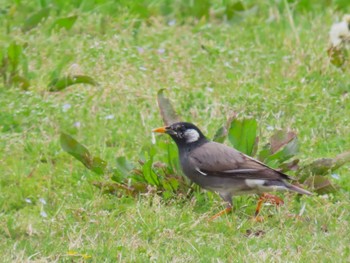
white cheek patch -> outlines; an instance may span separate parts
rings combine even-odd
[[[198,132],[194,129],[189,129],[184,132],[184,136],[186,139],[186,143],[189,143],[194,142],[198,140],[200,136]]]

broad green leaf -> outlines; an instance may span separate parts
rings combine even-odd
[[[8,59],[6,54],[4,53],[6,53],[3,48],[0,48],[0,77],[4,78],[3,79],[3,81],[4,85],[7,81],[6,75]]]
[[[156,157],[157,159],[158,160],[166,164],[166,169],[171,173],[177,173],[181,171],[180,165],[179,162],[177,146],[176,145],[172,143],[168,143],[162,140],[157,140],[156,145],[157,146],[153,147],[158,153],[161,153],[161,155]],[[157,158],[162,157],[162,160]]]
[[[9,63],[10,63],[11,69],[12,72],[16,72],[19,64],[20,62],[20,58],[22,54],[22,47],[16,43],[14,42],[12,43],[11,43],[7,50]]]
[[[280,168],[282,172],[294,171],[298,170],[299,167],[298,164],[300,160],[298,159],[296,159],[286,163],[282,163],[279,167]]]
[[[137,39],[139,34],[140,29],[142,25],[142,20],[140,19],[135,19],[132,24],[132,32],[134,39]]]
[[[255,119],[244,119],[240,120],[236,119],[232,121],[232,122],[228,132],[228,138],[234,148],[246,154],[251,156],[252,153],[256,142],[257,132],[257,123]]]
[[[331,170],[333,171],[339,168],[345,164],[350,162],[350,151],[346,151],[348,152],[344,152],[338,155],[334,158],[333,166]]]
[[[315,175],[317,176],[312,176],[307,179],[304,183],[306,185],[314,191],[318,193],[319,194],[325,194],[337,191],[337,190],[339,187],[331,182],[327,177],[321,176]]]
[[[54,80],[55,79],[59,79],[59,75],[60,76],[62,71],[73,58],[72,56],[68,55],[63,57],[62,57],[60,61],[56,63],[55,69],[51,72],[50,77],[50,78]]]
[[[293,157],[297,154],[298,150],[298,141],[295,132],[286,132],[282,130],[277,130],[272,136],[269,143],[264,146],[260,151],[258,155],[258,159],[263,162],[268,163],[266,164],[276,167],[280,167],[281,165],[286,169],[289,167],[282,163]]]
[[[227,129],[224,127],[220,127],[216,132],[213,138],[213,141],[217,142],[222,143],[224,142],[227,136]]]
[[[226,6],[225,14],[228,20],[232,19],[234,15],[238,12],[241,12],[245,10],[245,8],[242,2],[240,1],[239,1],[232,3],[228,3]]]
[[[209,18],[210,9],[211,5],[210,0],[192,0],[190,1],[180,1],[179,4],[179,8],[181,11],[181,18],[185,19],[188,17],[194,18],[201,19],[204,21]]]
[[[161,185],[164,190],[169,192],[170,194],[173,190],[173,189],[171,185],[168,181],[164,180],[163,180],[161,184]]]
[[[137,1],[135,1],[135,2],[130,10],[131,13],[137,16],[142,19],[146,19],[150,17],[151,15],[151,11],[150,6],[146,4],[141,2],[142,3],[137,3]]]
[[[217,130],[213,138],[213,142],[214,141],[221,143],[225,140],[228,134],[228,129],[230,128],[233,121],[236,117],[236,113],[233,113],[228,119],[225,125],[224,125]]]
[[[18,75],[14,75],[16,76],[13,76],[11,80],[12,84],[15,84],[16,85],[23,90],[28,90],[28,89],[30,85],[30,84],[29,80],[24,77]]]
[[[172,4],[174,2],[171,0],[163,0],[160,9],[162,15],[166,17],[167,16],[168,16],[172,13],[174,12]]]
[[[210,1],[208,0],[193,0],[189,2],[192,4],[191,9],[191,15],[199,19],[204,17],[207,18],[209,17],[210,5]]]
[[[144,178],[148,184],[152,185],[157,186],[159,185],[159,181],[157,176],[154,172],[152,168],[152,159],[150,159],[144,163],[142,167],[142,170]]]
[[[296,133],[295,133],[291,131],[287,132],[282,130],[279,130],[275,132],[270,139],[271,153],[272,154],[276,153],[279,150],[290,142],[295,138],[296,138]]]
[[[90,153],[86,147],[81,144],[69,135],[64,133],[61,133],[60,140],[62,149],[74,157],[82,163],[89,169],[98,174],[103,174],[105,171],[107,166],[107,162],[98,157],[93,157]]]
[[[124,156],[123,156],[116,158],[116,166],[113,170],[113,174],[112,179],[113,180],[117,182],[122,182],[130,173],[134,168],[134,165],[127,160]]]
[[[134,165],[130,162],[127,160],[125,156],[121,156],[116,159],[116,166],[120,171],[126,175],[127,175],[134,169]]]
[[[339,168],[345,164],[350,162],[350,151],[348,151],[338,155],[334,158],[322,158],[318,159],[307,165],[301,168],[298,172],[298,173],[302,175],[300,180],[302,181],[307,179],[310,175],[325,175]]]
[[[97,85],[97,81],[96,83],[95,80],[88,76],[82,75],[75,75],[73,76],[68,76],[60,78],[53,79],[49,84],[49,91],[53,92],[60,91],[72,85],[78,84],[82,84]]]
[[[174,191],[178,190],[180,184],[179,180],[178,180],[174,178],[170,178],[168,179],[167,179],[169,183]]]
[[[55,29],[62,29],[62,28],[67,30],[67,31],[71,29],[75,23],[78,17],[77,15],[73,15],[75,16],[71,16],[63,18],[62,18],[55,20],[50,29],[50,31],[54,30]]]
[[[265,162],[265,161],[271,154],[271,148],[270,143],[266,144],[265,144],[259,152],[257,157],[261,162]]]
[[[24,24],[22,27],[22,31],[25,32],[26,32],[34,28],[42,21],[46,20],[50,13],[50,8],[43,8],[25,20]]]
[[[4,16],[9,14],[9,12],[10,6],[1,6],[0,9],[0,16]]]
[[[255,156],[257,154],[259,142],[259,137],[257,136],[255,140],[251,155],[251,156]]]
[[[247,17],[251,17],[256,16],[257,13],[259,9],[258,5],[252,5],[252,2],[250,5],[243,1],[226,1],[225,5],[224,5],[212,10],[211,13],[213,16],[219,19],[223,19],[227,20],[231,22],[238,22]]]
[[[62,149],[73,156],[81,162],[88,168],[92,165],[91,164],[92,157],[90,153],[86,147],[81,144],[69,135],[64,133],[61,133],[61,135],[60,140]]]
[[[173,198],[173,192],[170,190],[166,190],[162,192],[162,195],[165,200],[167,200],[171,198],[172,196]]]
[[[329,158],[322,158],[314,160],[312,163],[303,167],[302,168],[304,174],[305,172],[305,177],[309,177],[308,176],[307,174],[311,174],[324,175],[330,172],[330,171],[333,166],[333,159]]]
[[[144,183],[146,182],[133,181],[132,184],[132,188],[135,193],[143,193],[148,191],[148,184]]]
[[[268,156],[264,161],[271,164],[272,163],[274,163],[276,165],[278,165],[293,157],[298,153],[299,147],[297,137],[294,137],[291,141],[280,150],[277,152],[273,154]]]
[[[157,98],[158,105],[163,121],[165,125],[170,125],[176,122],[178,122],[181,120],[180,119],[176,113],[170,101],[164,94],[164,89],[162,89],[158,91]]]
[[[167,146],[168,158],[168,163],[170,166],[172,170],[172,171],[177,172],[181,171],[178,154],[178,150],[176,145],[175,144],[171,144],[167,143],[166,146]]]
[[[89,169],[96,173],[97,174],[102,175],[100,174],[104,174],[107,166],[107,162],[98,157],[94,157],[93,156],[91,165]]]

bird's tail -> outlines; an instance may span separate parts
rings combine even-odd
[[[293,191],[299,193],[299,194],[312,195],[312,193],[306,190],[294,185],[288,183],[287,186],[287,188],[291,191]]]

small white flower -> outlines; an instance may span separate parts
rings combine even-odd
[[[25,198],[25,202],[28,203],[32,203],[31,199],[27,198]]]
[[[224,66],[228,68],[233,69],[232,65],[228,62],[226,62],[225,61]]]
[[[44,205],[46,205],[47,204],[44,198],[39,198],[39,201]]]
[[[266,129],[269,131],[273,131],[275,129],[273,128],[275,127],[268,125]]]
[[[339,174],[334,173],[330,175],[332,176],[332,178],[339,180],[340,178]]]
[[[63,112],[67,112],[71,107],[71,104],[67,103],[63,105],[62,108]]]
[[[165,49],[163,48],[161,48],[156,51],[160,54],[161,54],[165,53]]]
[[[176,20],[171,20],[168,22],[168,26],[174,26],[176,24]]]
[[[350,15],[346,15],[343,17],[343,21],[338,23],[333,24],[329,33],[330,37],[331,44],[334,46],[336,46],[340,45],[343,41],[350,40],[350,31],[349,27],[350,21]]]
[[[140,54],[144,53],[144,48],[140,47],[137,47],[137,49]]]
[[[108,115],[104,118],[108,120],[114,119],[115,116],[112,114]]]
[[[139,69],[143,71],[146,71],[148,69],[146,67],[140,66]]]
[[[81,127],[81,123],[78,121],[73,124],[75,126],[73,127],[80,128]]]
[[[40,213],[41,216],[45,218],[49,217],[48,216],[47,214],[43,209]]]
[[[211,93],[212,91],[213,93],[214,89],[210,87],[206,87],[206,90]]]

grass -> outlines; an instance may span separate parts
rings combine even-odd
[[[198,193],[190,200],[178,195],[165,201],[151,191],[134,199],[106,194],[92,185],[92,181],[101,179],[60,149],[59,131],[68,132],[112,165],[117,156],[124,156],[136,162],[143,153],[142,146],[151,144],[151,129],[160,125],[161,120],[156,103],[156,93],[161,88],[167,88],[174,105],[184,119],[196,123],[208,135],[213,136],[217,128],[235,111],[240,116],[251,116],[258,119],[262,141],[271,134],[270,129],[287,128],[297,131],[301,147],[299,156],[304,163],[320,157],[332,157],[350,148],[349,131],[350,127],[349,76],[330,65],[326,52],[329,27],[344,13],[331,5],[311,11],[294,11],[291,5],[291,18],[283,5],[258,3],[258,13],[230,23],[214,20],[196,22],[192,20],[170,22],[162,16],[152,16],[137,27],[132,15],[125,10],[117,15],[78,10],[79,17],[70,31],[61,30],[47,33],[51,23],[58,15],[53,14],[43,23],[25,33],[13,25],[11,32],[0,31],[5,46],[12,41],[24,44],[31,84],[28,91],[0,84],[0,166],[0,252],[3,262],[142,262],[146,261],[169,262],[239,262],[258,261],[345,262],[350,259],[350,226],[349,165],[338,170],[339,179],[331,179],[342,187],[336,194],[297,198],[292,194],[283,194],[286,204],[279,208],[265,206],[262,214],[269,219],[262,223],[254,223],[250,219],[254,212],[255,198],[246,196],[235,198],[235,212],[209,224],[206,220],[224,205],[215,194]],[[61,74],[86,74],[99,82],[98,86],[72,86],[58,93],[48,93],[47,87],[53,72],[62,66]],[[301,221],[288,215],[297,214],[306,205]],[[172,144],[166,136],[156,138]],[[167,153],[158,152],[159,159]]]

